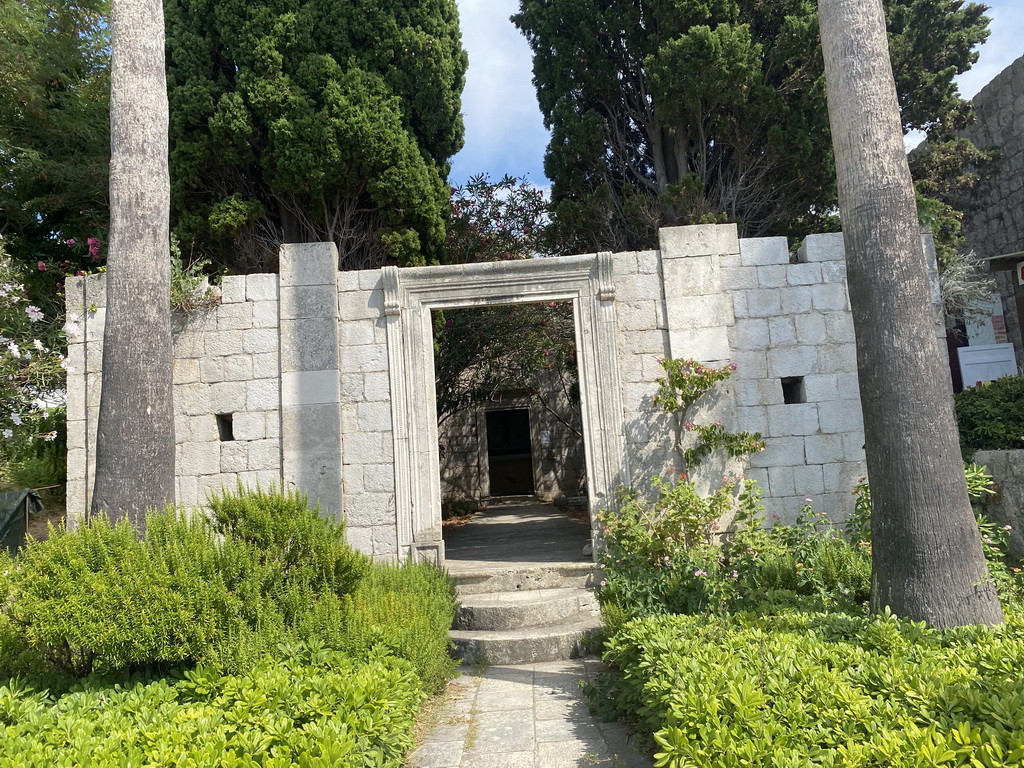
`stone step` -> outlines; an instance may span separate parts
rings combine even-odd
[[[589,562],[579,562],[533,567],[522,567],[506,569],[452,570],[450,574],[458,586],[460,596],[476,594],[559,588],[588,588],[594,586],[594,564]]]
[[[552,627],[486,632],[474,630],[452,630],[450,635],[457,648],[457,654],[465,664],[506,665],[517,665],[569,659],[585,655],[584,640],[600,628],[600,618],[590,617],[581,621]]]
[[[507,592],[469,594],[460,597],[461,607],[453,625],[455,630],[502,631],[575,623],[600,614],[596,598],[590,590],[577,588],[553,588]]]

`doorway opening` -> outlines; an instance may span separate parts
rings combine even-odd
[[[535,492],[529,409],[524,408],[485,411],[486,441],[490,497],[513,496],[532,496]]]

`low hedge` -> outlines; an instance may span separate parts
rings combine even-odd
[[[642,734],[655,742],[658,768],[768,768],[965,766],[993,768],[1024,764],[1024,620],[1019,613],[1009,614],[1007,625],[999,629],[972,627],[941,632],[888,616],[867,617],[838,614],[793,613],[777,616],[659,616],[632,621],[606,644],[605,658],[619,673],[605,676],[589,691],[600,714],[634,721]]]
[[[242,674],[224,676],[209,668],[198,668],[173,677],[152,680],[126,679],[117,684],[103,678],[87,678],[61,698],[14,681],[0,687],[0,768],[119,768],[127,766],[270,768],[334,766],[340,768],[397,767],[414,742],[415,718],[424,695],[411,663],[388,656],[358,662],[339,652],[303,649],[281,660],[267,661]]]

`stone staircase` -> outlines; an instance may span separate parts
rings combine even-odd
[[[461,606],[450,635],[464,664],[517,665],[574,658],[582,654],[583,640],[600,627],[599,608],[593,592],[594,567],[592,563],[580,562],[550,566],[464,571],[452,574],[457,583]]]

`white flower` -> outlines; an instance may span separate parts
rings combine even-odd
[[[38,339],[33,340],[33,345],[36,350],[43,351],[45,350],[43,343]]]
[[[15,342],[11,341],[7,343],[7,347],[12,356],[16,358],[20,358],[21,354],[20,350],[18,346]]]
[[[7,428],[2,431],[2,436],[6,439],[10,439],[13,435],[13,433],[11,429]]]
[[[44,317],[44,313],[37,307],[33,305],[30,305],[24,309],[31,322],[36,322],[40,320]]]
[[[14,425],[22,425],[22,420],[19,414],[11,411],[10,416],[11,420]]]
[[[81,336],[81,328],[76,319],[70,319],[63,324],[63,329],[69,339],[76,339]]]
[[[43,441],[53,441],[57,436],[57,431],[52,431],[43,436]]]

